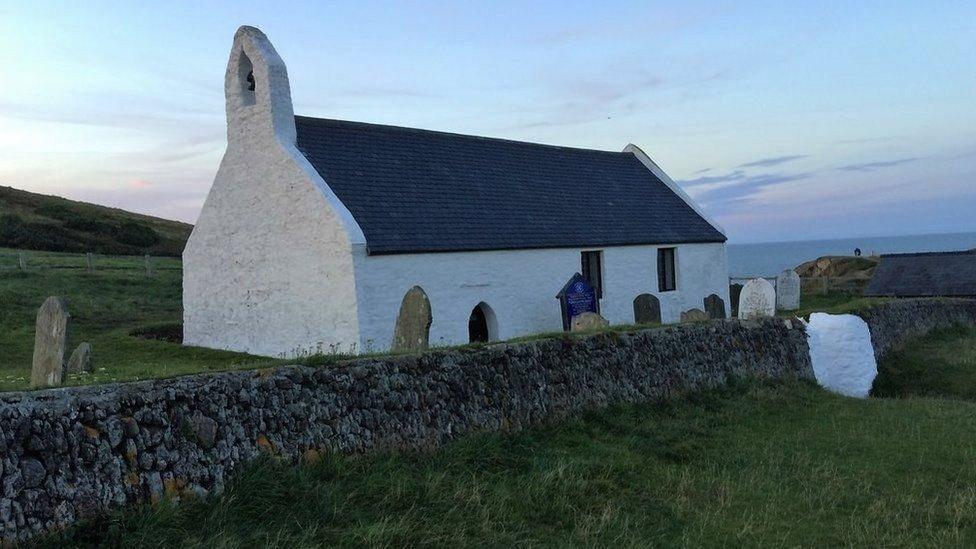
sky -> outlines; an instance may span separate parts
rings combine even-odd
[[[207,194],[225,146],[223,76],[235,28],[246,23],[263,29],[287,64],[296,114],[380,123],[605,150],[621,150],[628,142],[639,145],[725,228],[732,242],[780,241],[861,236],[976,231],[976,1],[852,2],[572,2],[321,2],[53,2],[0,1],[0,184],[194,222]]]

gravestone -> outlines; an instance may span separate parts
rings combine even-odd
[[[423,289],[418,286],[413,286],[407,292],[402,300],[395,326],[392,351],[421,351],[429,348],[429,331],[432,321],[432,313],[429,300]]]
[[[94,269],[93,260],[93,255],[91,252],[87,252],[86,255],[86,271],[91,273]]]
[[[19,263],[19,267],[21,271],[25,272],[28,270],[27,265],[25,254],[21,252],[18,257]]]
[[[655,295],[645,293],[637,296],[633,302],[635,324],[661,324],[661,314],[660,301]]]
[[[154,271],[150,255],[146,253],[145,258],[145,271],[147,277],[151,277],[154,275]]]
[[[587,311],[572,317],[571,328],[571,332],[577,332],[593,330],[604,328],[609,326],[609,322],[600,315],[594,312]]]
[[[777,275],[776,292],[776,305],[778,310],[785,310],[790,311],[799,309],[800,305],[801,281],[799,276],[793,269],[788,269]]]
[[[740,296],[743,286],[744,285],[736,283],[730,285],[730,299],[731,315],[734,319],[738,317],[738,307]]]
[[[711,294],[703,300],[704,308],[708,315],[712,319],[726,319],[725,302],[716,294]]]
[[[696,308],[695,308],[682,312],[680,316],[680,322],[684,323],[687,322],[691,322],[706,321],[710,319],[709,315],[705,312]]]
[[[82,342],[73,352],[67,362],[66,371],[69,373],[75,373],[90,372],[92,369],[92,354],[90,342]]]
[[[749,281],[743,288],[740,295],[738,311],[738,319],[750,319],[775,316],[775,308],[776,297],[774,287],[769,281],[762,278],[758,278]]]
[[[599,314],[599,301],[595,290],[581,274],[575,273],[564,286],[556,296],[560,304],[564,330],[570,330],[572,320],[583,313],[588,312]]]
[[[31,388],[55,386],[61,385],[64,373],[69,324],[69,315],[66,302],[63,298],[51,296],[47,299],[38,310],[35,331],[35,341],[31,374]]]

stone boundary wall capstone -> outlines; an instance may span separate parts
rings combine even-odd
[[[896,300],[862,310],[856,313],[868,324],[876,358],[879,362],[890,352],[902,348],[908,341],[925,335],[935,330],[947,328],[957,325],[976,326],[976,300],[966,299],[947,299],[920,298]]]
[[[0,394],[0,539],[21,540],[130,503],[202,495],[221,490],[233,472],[263,451],[296,461],[327,452],[428,448],[468,432],[517,429],[561,418],[585,409],[650,400],[721,385],[734,378],[813,378],[805,330],[799,321],[768,319],[760,321],[720,321],[624,333],[612,333],[495,345],[474,349],[440,350],[424,354],[362,359],[324,368],[289,366],[263,371],[237,371],[131,383]]]

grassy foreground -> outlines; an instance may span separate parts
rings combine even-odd
[[[976,539],[976,446],[969,442],[976,427],[976,403],[963,400],[914,398],[857,400],[833,395],[807,383],[743,385],[658,404],[619,407],[517,434],[469,436],[435,452],[329,458],[315,465],[292,467],[267,461],[252,466],[222,497],[175,507],[164,505],[143,508],[79,527],[47,541],[52,544],[90,544],[200,547],[357,545],[494,546],[526,545],[673,546],[972,546]],[[976,329],[934,336],[920,346],[935,345],[945,353],[916,365],[920,367],[974,346]],[[917,375],[903,366],[887,370],[889,378]],[[913,361],[910,349],[900,361]]]

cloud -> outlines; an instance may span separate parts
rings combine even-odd
[[[812,176],[813,172],[794,174],[785,174],[767,173],[752,175],[748,175],[742,170],[735,170],[726,174],[715,176],[706,176],[688,180],[678,181],[694,198],[711,205],[747,200],[767,188],[806,179]]]
[[[894,160],[852,164],[838,167],[837,170],[852,171],[859,171],[863,172],[870,171],[874,171],[881,168],[885,168],[904,164],[914,162],[919,159],[915,157],[907,158]]]
[[[771,157],[757,160],[739,165],[738,168],[759,167],[769,167],[776,166],[808,157],[808,155],[786,155],[788,156]]]
[[[722,183],[739,181],[746,177],[745,172],[741,170],[736,170],[723,175],[711,176],[704,176],[692,179],[680,180],[677,182],[684,187],[693,187],[711,185]]]
[[[151,183],[141,178],[137,178],[130,181],[128,185],[130,189],[145,189],[151,187],[152,185]]]

